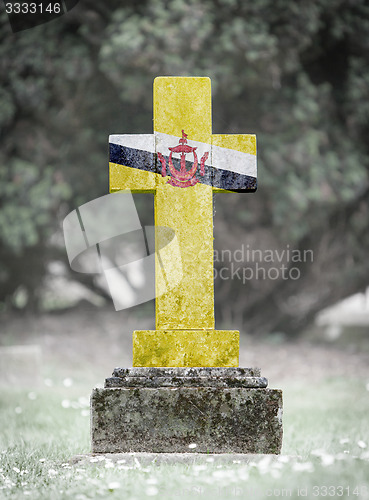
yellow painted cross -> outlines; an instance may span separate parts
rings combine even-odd
[[[239,346],[239,331],[215,331],[213,273],[213,191],[253,192],[256,188],[256,139],[254,135],[212,135],[211,102],[211,84],[209,78],[186,77],[157,77],[154,82],[154,134],[136,135],[110,135],[110,192],[129,189],[133,192],[155,192],[155,225],[173,228],[180,246],[183,274],[181,284],[175,289],[163,294],[165,275],[156,271],[156,331],[135,331],[133,335],[133,366],[175,366],[204,366],[213,367],[238,366]],[[156,237],[156,249],[164,247],[159,231]],[[176,267],[175,257],[168,255],[166,261]],[[160,264],[156,259],[156,270]]]

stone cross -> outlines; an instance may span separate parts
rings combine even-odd
[[[154,134],[136,135],[113,135],[109,137],[110,149],[110,193],[129,188],[133,192],[151,192],[155,194],[155,225],[171,227],[175,232],[180,246],[183,277],[178,287],[164,294],[160,293],[165,285],[165,274],[157,272],[160,264],[156,256],[156,331],[135,331],[133,335],[133,367],[237,367],[239,352],[239,331],[215,331],[213,272],[213,192],[231,191],[242,192],[256,191],[256,139],[254,135],[224,135],[212,134],[211,102],[211,84],[209,78],[186,77],[157,77],[154,82]],[[156,248],[162,248],[161,236],[159,231],[156,236]],[[172,266],[177,264],[173,255]]]

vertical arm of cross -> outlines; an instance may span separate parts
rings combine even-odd
[[[158,177],[155,198],[155,225],[160,226],[168,226],[175,230],[179,244],[184,274],[180,285],[175,292],[162,295],[156,299],[156,328],[160,330],[187,329],[191,330],[202,329],[214,329],[213,250],[213,203],[211,186],[201,183],[189,187],[181,188],[168,184],[168,178]],[[154,80],[154,129],[157,153],[168,154],[168,145],[175,146],[183,136],[183,132],[194,141],[198,141],[208,146],[209,154],[211,147],[211,87],[209,78],[182,78],[162,77]],[[157,281],[157,287],[161,288],[160,277]],[[197,151],[199,158],[201,153]]]

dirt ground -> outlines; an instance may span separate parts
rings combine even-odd
[[[60,313],[52,313],[35,316],[3,314],[0,320],[0,346],[21,345],[39,345],[42,353],[42,376],[57,380],[67,377],[86,382],[101,383],[108,377],[115,366],[128,367],[132,365],[132,331],[138,329],[154,329],[153,321],[146,318],[137,319],[130,311],[115,312],[111,307],[97,308],[85,304],[77,308]],[[369,349],[352,342],[342,344],[323,342],[318,338],[305,335],[294,341],[286,341],[277,336],[271,336],[262,339],[241,333],[240,344],[240,366],[258,367],[262,368],[262,375],[268,378],[270,387],[277,387],[280,383],[303,379],[315,383],[327,377],[362,378],[365,384],[369,384]]]

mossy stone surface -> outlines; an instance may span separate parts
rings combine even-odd
[[[164,387],[229,387],[266,388],[268,384],[266,377],[260,377],[260,368],[218,367],[135,367],[131,368],[115,368],[111,377],[105,380],[105,388],[124,387],[128,388],[141,387],[151,388]]]
[[[140,452],[183,453],[191,452],[190,444],[196,444],[194,450],[198,453],[265,453],[276,454],[280,453],[282,442],[282,391],[271,389],[230,388],[208,387],[171,387],[149,388],[100,388],[93,391],[91,398],[91,424],[92,452],[97,453]]]

